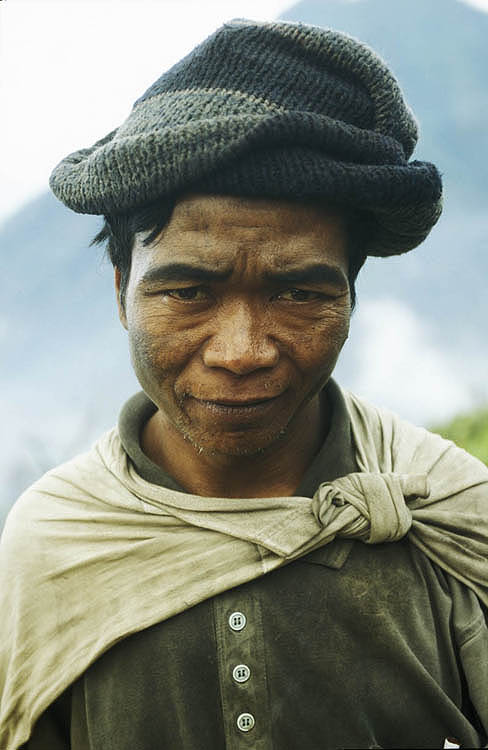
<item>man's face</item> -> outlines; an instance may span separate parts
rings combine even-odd
[[[133,367],[144,391],[159,408],[164,437],[177,430],[201,452],[236,456],[260,453],[284,438],[295,428],[306,429],[308,409],[331,374],[348,333],[350,309],[346,231],[342,217],[314,206],[285,201],[194,195],[178,201],[168,226],[149,248],[142,245],[143,236],[136,237],[124,308],[120,307],[121,320],[128,330]]]

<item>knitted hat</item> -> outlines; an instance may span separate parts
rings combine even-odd
[[[76,212],[111,215],[132,211],[156,199],[193,192],[300,199],[315,198],[366,211],[376,217],[366,250],[369,255],[387,256],[407,251],[420,244],[440,216],[442,187],[438,170],[429,162],[409,161],[417,140],[417,125],[391,72],[371,49],[345,34],[299,23],[236,20],[225,24],[155,82],[135,104],[129,117],[122,125],[91,147],[68,155],[54,170],[49,181],[54,194]]]

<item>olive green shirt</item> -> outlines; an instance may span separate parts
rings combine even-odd
[[[203,602],[170,619],[125,638],[102,655],[40,718],[26,747],[31,750],[198,750],[331,750],[337,748],[442,748],[446,737],[454,737],[466,747],[480,747],[485,743],[488,712],[488,687],[488,633],[484,613],[477,597],[405,540],[393,544],[370,545],[340,539],[276,571]],[[332,409],[331,427],[324,443],[305,475],[295,494],[312,497],[319,484],[356,470],[348,415],[340,390],[331,382],[322,395]],[[142,426],[155,410],[154,405],[140,392],[121,411],[119,429],[123,445],[141,476],[152,483],[183,490],[142,453],[139,438]],[[486,705],[473,707],[469,696],[487,693]]]

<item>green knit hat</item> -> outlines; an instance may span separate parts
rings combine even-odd
[[[416,123],[391,72],[371,49],[345,34],[299,23],[235,20],[225,24],[155,82],[135,104],[126,122],[91,147],[69,155],[55,168],[49,181],[54,194],[75,212],[111,215],[132,212],[146,203],[189,192],[197,192],[298,199],[318,198],[370,213],[375,219],[366,250],[369,255],[387,256],[408,251],[422,242],[441,214],[442,181],[434,164],[410,160],[418,136]]]

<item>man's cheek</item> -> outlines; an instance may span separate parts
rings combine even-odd
[[[131,360],[135,371],[140,381],[149,381],[160,384],[169,379],[173,380],[179,373],[187,367],[193,356],[195,349],[195,343],[186,332],[168,330],[162,327],[155,327],[151,329],[145,326],[144,328],[135,327],[130,330],[130,346]]]
[[[130,353],[133,366],[138,378],[159,379],[159,374],[167,368],[166,357],[166,352],[171,350],[170,341],[162,341],[160,336],[150,336],[147,331],[142,332],[136,329],[130,332]]]
[[[349,333],[349,315],[338,313],[329,316],[326,320],[312,326],[310,331],[300,337],[300,348],[301,358],[308,359],[314,359],[318,361],[326,361],[334,357],[339,353],[348,337]]]
[[[327,319],[323,334],[325,339],[329,342],[332,347],[341,349],[347,339],[349,334],[350,316],[350,312],[349,308],[341,308],[336,310],[332,310]]]

